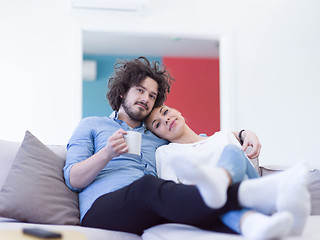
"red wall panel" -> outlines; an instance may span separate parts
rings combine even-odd
[[[220,113],[219,90],[219,59],[187,58],[179,58],[163,57],[163,63],[167,68],[171,74],[176,80],[172,85],[171,91],[166,102],[168,106],[175,108],[180,111],[185,118],[188,125],[197,133],[206,133],[207,135],[211,135],[215,132],[220,130]]]

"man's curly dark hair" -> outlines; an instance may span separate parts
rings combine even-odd
[[[115,71],[113,75],[109,80],[108,85],[109,90],[106,96],[113,110],[119,110],[123,100],[121,96],[125,96],[131,87],[138,85],[142,81],[149,77],[153,79],[157,82],[158,86],[158,94],[155,103],[154,107],[160,106],[164,103],[167,98],[167,93],[170,93],[171,84],[174,80],[164,66],[163,66],[157,61],[151,63],[146,57],[139,57],[130,61],[126,60],[117,62],[114,67]]]

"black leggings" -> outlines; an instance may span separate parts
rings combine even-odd
[[[114,192],[103,195],[96,200],[83,218],[81,225],[88,227],[92,227],[133,233],[141,235],[145,229],[163,223],[180,223],[194,226],[208,230],[224,232],[233,232],[221,225],[220,218],[221,215],[231,210],[237,210],[241,208],[238,202],[238,193],[239,183],[229,187],[228,192],[228,200],[224,207],[217,209],[211,209],[204,203],[198,190],[195,186],[179,184],[170,181],[166,181],[150,175],[146,175],[127,186]]]

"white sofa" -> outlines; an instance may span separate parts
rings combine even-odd
[[[63,209],[60,211],[66,211],[65,215],[58,215],[59,210],[53,208],[56,203],[47,198],[51,194],[59,194],[50,182],[44,183],[51,192],[45,193],[40,192],[29,196],[28,193],[32,191],[39,186],[32,186],[32,184],[38,184],[38,181],[46,182],[40,178],[34,183],[27,182],[35,175],[42,175],[39,172],[33,173],[26,172],[24,168],[20,175],[24,175],[20,183],[18,177],[12,173],[17,170],[15,165],[19,164],[28,167],[32,166],[35,171],[43,166],[36,162],[36,169],[30,162],[36,157],[32,155],[35,149],[30,148],[30,140],[27,145],[25,137],[22,147],[20,142],[13,142],[0,140],[0,237],[2,230],[20,230],[24,227],[32,227],[36,226],[55,231],[73,231],[82,233],[90,240],[102,239],[125,240],[143,239],[146,240],[167,240],[204,239],[217,239],[221,240],[226,239],[243,239],[243,237],[238,235],[216,233],[202,230],[190,226],[179,224],[163,224],[149,229],[141,236],[128,233],[83,227],[72,221],[64,223],[64,216],[67,220],[72,214],[73,219],[77,219],[79,214],[77,206],[73,205],[68,209]],[[309,217],[303,236],[299,237],[288,237],[284,239],[320,239],[320,233],[318,226],[320,219],[320,215],[313,215]],[[310,183],[313,193],[313,214],[320,214],[319,207],[320,203],[319,198],[320,181],[318,172],[313,172],[313,179]],[[66,154],[66,146],[50,145],[46,146],[64,161]],[[26,208],[34,207],[27,204],[30,199],[37,205],[33,214],[26,216],[31,211],[20,211]],[[49,214],[45,212],[46,208],[52,208],[49,218],[54,220],[47,222],[47,219],[41,220],[42,215]],[[274,170],[261,167],[262,175],[269,174]],[[24,191],[16,186],[24,184],[23,189],[28,188],[27,195],[18,195]],[[10,175],[14,175],[14,185],[10,187]],[[39,158],[34,161],[47,161],[47,153],[43,158]],[[18,214],[18,220],[12,218],[11,214]],[[12,207],[12,210],[7,211],[6,206]],[[37,139],[32,139],[31,143],[34,144]],[[14,191],[16,187],[20,191],[16,193]],[[13,204],[20,204],[18,208]],[[77,201],[77,194],[76,196],[73,200]],[[59,173],[56,174],[62,174],[62,168]],[[50,166],[55,164],[49,162]],[[9,195],[9,203],[4,202],[8,200]],[[19,199],[15,202],[17,197],[21,197]],[[35,144],[42,144],[38,142]]]
[[[5,217],[0,213],[0,240],[1,238],[1,230],[20,230],[25,227],[39,227],[50,230],[57,231],[73,231],[82,233],[86,236],[88,240],[98,240],[102,239],[123,240],[134,240],[141,239],[141,237],[135,234],[91,228],[82,227],[75,222],[74,224],[61,224],[57,223],[53,224],[45,222],[41,225],[38,220],[37,223],[29,223],[14,219]],[[6,184],[6,179],[10,171],[14,161],[17,161],[16,156],[19,149],[21,145],[21,142],[13,142],[1,140],[0,141],[0,204],[6,200],[3,196],[3,185]],[[48,146],[52,151],[65,160],[66,152],[66,147],[64,146],[50,145],[52,146]],[[45,197],[40,194],[33,196],[36,199]],[[41,206],[39,206],[39,213],[43,212],[45,214],[49,214],[43,210]],[[20,208],[25,208],[23,201],[22,202]],[[3,213],[10,216],[11,213],[6,213]],[[60,173],[62,176],[62,168]],[[4,212],[4,210],[0,210],[0,212]],[[76,217],[80,214],[76,213]],[[15,199],[9,199],[12,201]],[[28,215],[28,212],[24,213]],[[71,215],[68,212],[67,215]],[[20,217],[23,219],[23,216]]]

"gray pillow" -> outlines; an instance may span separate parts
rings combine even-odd
[[[318,169],[314,169],[316,170],[311,171],[309,176],[308,189],[311,195],[311,204],[312,208],[311,211],[311,215],[320,215],[320,172]]]
[[[13,163],[10,171],[6,179],[0,192],[0,216],[3,217],[16,219],[20,221],[47,224],[58,224],[79,225],[79,217],[78,194],[68,189],[64,182],[63,171],[65,160],[57,155],[35,137],[28,131],[27,131]]]

